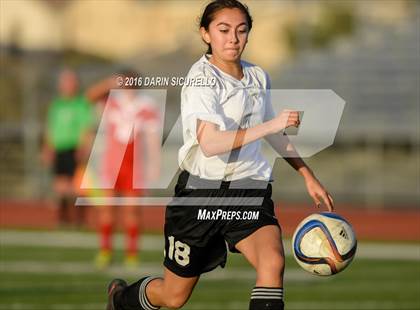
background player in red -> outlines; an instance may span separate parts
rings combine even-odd
[[[160,135],[161,120],[160,111],[153,99],[144,91],[136,89],[121,89],[112,91],[105,105],[100,126],[103,130],[103,154],[100,165],[99,179],[110,189],[106,191],[107,197],[140,197],[146,192],[142,188],[147,183],[156,181],[159,175],[160,157]],[[99,210],[99,220],[100,250],[95,259],[95,263],[98,268],[103,268],[109,265],[112,259],[112,233],[116,217],[114,207],[122,214],[126,240],[125,265],[135,267],[138,263],[138,238],[140,230],[137,214],[140,209],[134,205],[127,205],[124,202],[124,206],[101,206]]]

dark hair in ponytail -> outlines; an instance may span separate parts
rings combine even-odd
[[[199,27],[203,27],[208,32],[209,25],[213,20],[216,13],[221,10],[227,8],[231,9],[236,8],[240,10],[245,16],[247,21],[249,31],[251,30],[253,21],[247,6],[236,0],[214,0],[208,4],[204,10],[202,15],[201,15]],[[212,54],[212,50],[210,44],[205,42],[208,46],[207,54]]]

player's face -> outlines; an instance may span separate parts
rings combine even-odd
[[[232,62],[239,61],[242,53],[246,45],[249,31],[245,15],[238,9],[231,9],[225,8],[216,13],[211,23],[207,32],[204,28],[201,29],[201,33],[205,42],[209,43],[211,46],[213,55],[224,61]]]
[[[65,97],[72,97],[77,94],[79,83],[78,85],[78,80],[76,75],[73,72],[69,71],[65,71],[60,74],[59,81],[59,90],[61,95]]]

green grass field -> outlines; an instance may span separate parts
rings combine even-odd
[[[115,265],[103,272],[96,271],[91,261],[95,254],[94,241],[95,236],[90,233],[79,233],[75,236],[70,232],[50,233],[6,231],[0,231],[0,309],[9,310],[47,310],[51,309],[64,310],[104,310],[106,297],[106,287],[109,280],[118,275],[132,281],[145,274],[160,275],[163,252],[160,248],[160,236],[148,236],[144,242],[139,270],[125,270],[121,263],[122,257],[121,245],[116,252]],[[390,254],[387,259],[374,258],[382,255],[376,247],[364,247],[348,269],[336,276],[321,278],[307,274],[297,265],[289,254],[287,260],[285,291],[287,309],[420,309],[420,248],[418,244],[406,244],[401,247],[381,243],[380,250]],[[213,309],[218,310],[247,309],[250,291],[254,283],[254,272],[239,254],[231,254],[226,268],[203,275],[191,298],[183,309]],[[407,250],[412,253],[408,256],[401,252]],[[34,234],[33,240],[27,236]],[[285,242],[285,247],[290,247],[289,243]]]

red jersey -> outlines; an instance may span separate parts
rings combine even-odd
[[[159,128],[160,120],[160,115],[159,110],[151,97],[142,95],[140,90],[122,90],[113,92],[108,99],[102,118],[101,126],[105,130],[104,141],[104,149],[102,161],[102,177],[105,184],[110,185],[114,184],[113,189],[117,191],[130,191],[141,188],[144,184],[144,153],[145,149],[144,140],[144,134],[149,130],[155,130]]]

